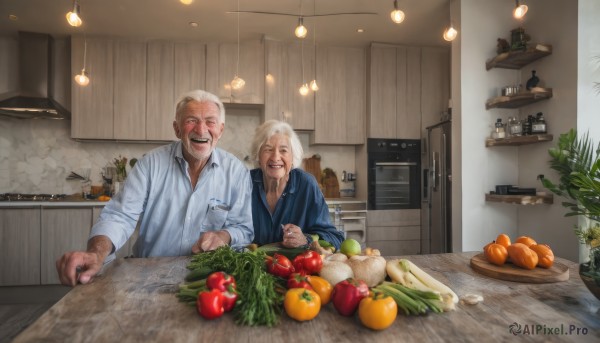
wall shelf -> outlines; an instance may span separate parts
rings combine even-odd
[[[486,139],[486,147],[501,146],[517,146],[537,143],[551,141],[553,140],[553,134],[533,134],[535,135],[514,136],[506,138],[502,138],[494,139],[492,138]]]
[[[535,44],[524,50],[512,51],[502,53],[491,59],[486,62],[486,70],[489,70],[493,68],[516,69],[520,69],[524,66],[536,60],[551,54],[552,52],[552,45],[542,44]]]
[[[486,102],[486,109],[499,108],[514,109],[540,101],[549,99],[553,96],[552,88],[545,88],[535,87],[530,91],[522,92],[514,95],[508,96],[501,96],[490,99]]]
[[[496,202],[512,204],[525,205],[553,204],[553,194],[543,195],[506,195],[490,194],[486,194],[484,199],[488,202]]]

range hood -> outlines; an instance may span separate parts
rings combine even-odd
[[[0,102],[0,117],[6,117],[22,119],[70,119],[70,113],[53,99],[54,91],[53,86],[54,82],[53,57],[54,42],[52,37],[47,34],[24,32],[19,32],[18,54],[19,68],[18,91],[10,94],[15,95]]]

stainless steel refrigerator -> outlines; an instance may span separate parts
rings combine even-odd
[[[451,146],[451,121],[444,121],[437,124],[427,127],[428,134],[427,143],[427,162],[423,175],[425,179],[423,190],[425,200],[423,200],[424,220],[422,248],[423,253],[445,253],[452,252],[451,225],[452,203]]]

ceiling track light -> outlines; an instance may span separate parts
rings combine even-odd
[[[66,16],[67,21],[71,26],[78,27],[82,25],[82,21],[80,17],[80,9],[79,2],[78,0],[74,0],[73,2],[73,6],[72,11],[68,12]]]
[[[515,7],[513,11],[513,17],[517,19],[521,19],[524,17],[528,10],[528,6],[520,3],[520,0],[516,0],[515,3]]]
[[[398,24],[403,22],[405,18],[405,16],[404,12],[399,9],[397,0],[394,0],[394,10],[391,11],[390,16],[393,22]]]
[[[81,86],[85,86],[84,87],[88,85],[90,81],[86,71],[85,72],[85,67],[87,48],[87,40],[84,40],[84,50],[83,67],[81,73],[81,74],[76,75],[74,78],[75,82]]]

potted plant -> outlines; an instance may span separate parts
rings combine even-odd
[[[575,226],[575,232],[581,242],[586,244],[589,249],[589,261],[580,265],[580,274],[585,284],[596,297],[600,300],[600,155],[600,143],[594,149],[594,144],[587,133],[579,138],[576,131],[572,128],[569,132],[560,135],[556,148],[549,149],[551,169],[558,172],[559,180],[555,183],[548,179],[542,177],[542,182],[545,188],[567,200],[561,203],[568,211],[564,216],[583,216],[591,220],[588,227]]]

